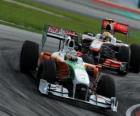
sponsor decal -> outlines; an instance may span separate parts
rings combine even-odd
[[[64,33],[65,35],[72,36],[77,36],[76,32],[71,30],[64,29],[53,26],[49,26],[48,28],[48,32],[51,33],[60,34]]]

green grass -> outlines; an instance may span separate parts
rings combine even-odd
[[[44,24],[52,25],[57,26],[64,28],[66,28],[77,31],[79,33],[81,33],[85,31],[88,31],[96,33],[100,32],[100,26],[101,20],[89,17],[87,17],[80,15],[76,13],[65,11],[61,9],[44,5],[39,3],[33,2],[30,0],[16,0],[16,1],[31,5],[41,9],[43,9],[52,13],[54,14],[48,14],[40,11],[34,10],[30,8],[24,7],[23,6],[11,3],[1,0],[0,3],[0,20],[3,20],[12,23],[16,24],[16,26],[16,27],[23,28],[31,31],[40,32],[42,31]],[[130,37],[129,42],[134,43],[140,43],[140,31],[138,30],[130,29],[129,39]],[[58,14],[63,17],[56,16],[58,15]],[[6,24],[10,25],[8,24],[9,23],[3,23]],[[14,26],[13,24],[9,24],[11,25]],[[0,23],[2,23],[1,21]],[[120,35],[119,36],[120,38]]]

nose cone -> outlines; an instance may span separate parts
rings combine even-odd
[[[77,84],[83,84],[88,86],[89,88],[90,80],[89,82],[89,77],[86,71],[82,69],[75,69],[75,74],[74,83]]]

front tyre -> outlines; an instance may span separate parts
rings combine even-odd
[[[30,71],[35,71],[37,66],[39,53],[39,45],[37,43],[30,41],[25,41],[23,44],[20,56],[20,71],[24,73],[30,73]]]
[[[118,61],[125,62],[129,62],[130,56],[130,51],[129,47],[125,46],[120,46],[119,49],[119,53],[118,51],[117,57]]]
[[[115,84],[112,78],[106,75],[105,75],[101,76],[101,77],[99,81],[97,86],[97,90],[96,93],[100,95],[104,96],[108,98],[115,97],[116,95]]]

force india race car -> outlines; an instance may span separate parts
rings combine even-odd
[[[42,49],[40,53],[39,54],[38,44],[30,41],[25,41],[23,44],[20,59],[20,68],[21,72],[28,74],[30,73],[36,74],[36,79],[39,80],[39,86],[38,88],[41,93],[46,95],[48,96],[50,95],[70,100],[74,100],[76,102],[81,102],[85,104],[94,106],[97,108],[106,110],[117,111],[118,102],[117,101],[115,95],[115,86],[114,82],[111,78],[106,75],[104,75],[100,76],[100,71],[101,67],[98,65],[89,64],[84,62],[82,58],[77,56],[79,53],[74,50],[75,43],[73,39],[71,39],[77,36],[75,32],[58,28],[51,26],[46,27],[48,28],[44,28],[44,33],[42,39]],[[59,50],[56,52],[52,53],[45,51],[45,43],[47,38],[54,39],[52,38],[59,39]]]
[[[102,64],[103,68],[113,70],[119,73],[124,75],[127,74],[128,71],[131,71],[137,73],[140,71],[140,57],[139,53],[140,49],[140,45],[134,44],[130,45],[126,44],[121,41],[116,39],[113,35],[117,32],[121,33],[126,35],[127,38],[128,34],[128,25],[117,22],[116,22],[113,20],[108,19],[104,19],[102,22],[102,30],[101,34],[97,34],[96,36],[92,36],[88,34],[83,34],[82,37],[82,48],[87,49],[83,51],[88,51],[88,55],[86,56],[90,57],[90,60],[86,61],[87,62],[91,62],[91,57],[92,58],[92,62],[94,62],[94,64]]]

